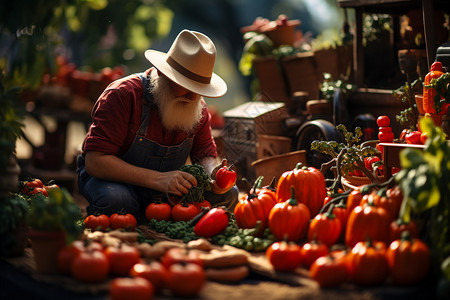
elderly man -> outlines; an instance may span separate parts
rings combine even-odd
[[[92,124],[83,143],[82,152],[78,160],[78,184],[80,192],[90,204],[87,208],[88,214],[103,213],[110,215],[123,209],[129,213],[142,215],[150,201],[172,195],[179,196],[187,193],[190,188],[197,185],[197,180],[192,174],[178,170],[188,159],[203,166],[213,179],[218,168],[227,164],[226,159],[218,160],[216,144],[211,134],[210,117],[203,97],[217,98],[223,96],[227,89],[226,83],[213,72],[216,55],[216,49],[212,41],[202,33],[186,30],[182,30],[167,53],[151,50],[145,51],[145,57],[154,66],[141,73],[131,75],[111,83],[101,95],[95,104],[92,114]],[[238,191],[236,186],[221,188],[212,180],[211,185],[211,192],[204,197],[214,205],[224,205],[230,208],[234,207],[238,198]]]

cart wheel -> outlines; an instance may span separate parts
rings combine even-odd
[[[336,141],[341,142],[342,138],[340,134],[332,123],[328,121],[324,120],[313,120],[305,123],[299,128],[294,139],[294,144],[295,150],[306,150],[306,161],[308,165],[316,168],[320,169],[322,164],[329,161],[333,158],[326,154],[321,153],[310,149],[312,142],[316,140],[325,141]]]

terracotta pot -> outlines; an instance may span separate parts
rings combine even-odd
[[[59,252],[66,244],[66,236],[64,232],[60,231],[45,231],[31,230],[28,234],[31,244],[32,249],[34,254],[34,258],[36,263],[36,271],[43,273],[54,274],[59,273],[57,257]]]
[[[416,94],[415,96],[415,100],[419,114],[424,116],[425,112],[423,108],[423,94]]]
[[[367,185],[372,183],[368,177],[364,176],[347,176],[341,178],[341,183],[345,191],[354,189],[360,186],[362,186]],[[385,181],[384,180],[384,176],[378,176],[378,180],[381,182]]]

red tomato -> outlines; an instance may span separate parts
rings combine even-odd
[[[301,264],[302,257],[301,254],[301,247],[294,243],[290,243],[283,241],[273,243],[270,247],[268,247],[265,254],[267,258],[275,270],[286,271],[293,271],[298,268]]]
[[[372,242],[358,242],[352,249],[349,255],[349,263],[351,275],[355,283],[362,285],[375,285],[382,284],[386,279],[389,271],[386,256],[386,245],[384,242],[374,241]]]
[[[44,187],[47,191],[51,189],[57,189],[61,188],[59,186],[55,184],[50,184],[52,185],[45,185]]]
[[[390,125],[390,120],[388,116],[382,115],[384,116],[379,116],[377,119],[377,125],[380,127],[386,127]]]
[[[169,271],[167,283],[167,286],[173,295],[183,297],[193,297],[199,294],[204,285],[205,281],[205,274],[203,269],[200,265],[192,263],[180,264],[177,263],[170,266],[168,270]]]
[[[140,258],[140,252],[134,247],[126,244],[122,244],[118,247],[112,246],[107,247],[104,251],[110,262],[111,272],[113,275],[124,276],[128,275],[131,269],[135,264],[139,262]]]
[[[207,212],[197,223],[194,228],[194,232],[197,236],[202,237],[208,237],[206,238],[212,237],[223,232],[228,225],[229,219],[229,215],[228,211],[222,208],[213,208]]]
[[[329,249],[327,245],[319,241],[313,240],[312,241],[305,243],[302,247],[301,251],[302,261],[302,265],[308,268],[310,268],[310,267],[314,261],[320,257],[325,256],[329,253]]]
[[[342,227],[340,220],[332,213],[333,208],[334,210],[334,205],[332,205],[329,212],[319,214],[314,217],[310,223],[308,231],[308,239],[311,240],[316,239],[324,243],[328,246],[333,245],[338,239],[341,233]]]
[[[135,230],[135,229],[137,225],[137,221],[135,217],[131,214],[125,213],[115,213],[110,216],[110,223],[111,229],[120,229]]]
[[[421,144],[425,144],[427,139],[427,134],[426,132],[422,132],[420,138]]]
[[[196,206],[191,203],[185,203],[187,204],[179,203],[172,208],[172,219],[175,221],[188,221],[195,217],[198,213]]]
[[[201,208],[203,207],[207,208],[211,208],[211,206],[210,202],[205,199],[201,202],[196,202],[192,203],[197,207],[198,212],[201,212]]]
[[[379,127],[378,140],[379,138],[380,142],[393,142],[394,136],[391,127]]]
[[[148,263],[142,262],[136,264],[131,268],[130,272],[130,276],[135,277],[141,277],[146,279],[150,281],[154,287],[155,293],[159,293],[165,286],[167,281],[168,273],[167,269],[163,265],[163,264],[155,260]]]
[[[230,167],[226,166],[223,167],[219,169],[216,173],[216,182],[219,187],[224,189],[234,185],[236,181],[237,175],[235,171],[231,169],[232,165]]]
[[[146,216],[148,220],[154,219],[158,221],[164,220],[166,221],[170,220],[171,216],[171,206],[167,203],[150,203],[147,207],[145,211]]]
[[[80,240],[75,240],[69,245],[60,250],[58,254],[58,265],[59,271],[63,274],[67,275],[71,274],[71,269],[72,263],[75,257],[82,252],[86,250],[84,244],[84,242]]]
[[[334,287],[338,286],[346,281],[348,276],[348,273],[346,265],[343,259],[336,259],[329,255],[320,257],[311,265],[310,270],[310,274],[311,278],[315,280],[321,287]]]
[[[149,300],[153,299],[154,295],[154,290],[152,284],[147,280],[143,278],[139,277],[131,278],[124,277],[122,278],[115,278],[110,282],[109,297],[110,300],[126,300],[130,299],[137,300]]]
[[[386,253],[391,276],[394,283],[400,285],[412,285],[417,284],[423,280],[428,274],[430,267],[430,251],[427,245],[422,241],[420,239],[407,237],[403,236],[401,239],[393,241],[389,246]]]
[[[199,257],[199,253],[183,248],[171,248],[165,253],[161,260],[162,264],[168,269],[171,265],[180,263],[183,264],[188,264],[186,263],[194,264],[198,264],[199,266],[203,266],[203,262],[202,261]]]
[[[405,140],[407,144],[422,144],[421,139],[421,135],[423,134],[419,131],[411,131],[405,136]]]
[[[110,266],[109,261],[107,257],[103,252],[97,251],[86,251],[79,253],[73,260],[71,269],[73,277],[76,279],[83,282],[94,283],[98,283],[103,281],[107,278],[109,274]]]
[[[99,231],[105,231],[109,228],[110,224],[110,220],[108,216],[104,214],[99,214],[101,215],[90,215],[85,218],[84,223],[86,228],[89,228],[94,231],[98,230]]]

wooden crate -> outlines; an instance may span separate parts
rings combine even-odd
[[[257,148],[258,136],[265,135],[282,136],[284,131],[282,125],[283,120],[288,117],[287,109],[284,103],[278,102],[268,102],[255,101],[244,103],[234,108],[224,112],[225,125],[222,131],[222,135],[225,147],[225,153],[226,157],[231,163],[235,164],[241,176],[251,180],[255,179],[254,169],[251,167],[251,163],[257,159]]]

